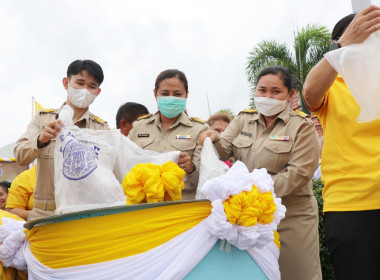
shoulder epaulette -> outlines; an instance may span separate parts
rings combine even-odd
[[[138,118],[138,120],[146,119],[151,117],[153,114],[151,113],[146,115],[145,115]]]
[[[258,112],[258,110],[256,109],[245,109],[242,111],[240,111],[238,115],[243,114],[241,113],[245,113],[252,114]]]
[[[194,121],[204,124],[205,122],[206,121],[199,118],[193,117],[191,117],[191,120]]]
[[[253,113],[259,111],[256,109],[244,109],[244,111],[242,112],[249,113]]]
[[[97,116],[94,115],[93,117],[95,121],[101,124],[105,123],[105,121]]]
[[[43,109],[39,112],[44,113],[51,113],[55,111],[57,109],[47,108],[45,109]]]
[[[297,109],[294,111],[300,116],[304,118],[308,117],[309,115]]]

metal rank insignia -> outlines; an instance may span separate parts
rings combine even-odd
[[[282,136],[274,135],[270,135],[270,139],[269,137],[270,140],[283,141],[289,141],[290,139],[290,137],[288,136]]]
[[[190,135],[176,135],[176,139],[190,139],[193,137]]]

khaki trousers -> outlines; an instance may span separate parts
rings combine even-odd
[[[281,274],[281,279],[286,280],[321,280],[322,277],[319,254],[318,213],[318,206],[315,198],[312,195],[307,201],[287,207],[286,217],[279,224],[278,231],[280,236],[281,248],[280,252],[279,263]]]

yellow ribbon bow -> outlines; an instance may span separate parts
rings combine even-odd
[[[147,164],[138,164],[134,167],[131,170],[124,178],[122,184],[124,191],[124,193],[127,197],[127,205],[133,204],[137,204],[145,202],[149,203],[153,202],[172,201],[181,200],[182,198],[181,192],[184,188],[184,184],[183,179],[186,173],[183,169],[179,168],[177,164],[169,161],[161,165],[157,165],[149,163]]]

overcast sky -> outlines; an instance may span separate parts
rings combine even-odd
[[[102,91],[90,108],[93,113],[108,121],[111,128],[115,128],[115,116],[119,106],[128,101],[142,103],[153,113],[157,108],[153,93],[155,78],[163,69],[176,68],[185,72],[189,82],[189,95],[187,108],[190,115],[205,119],[209,117],[206,95],[207,91],[212,113],[224,108],[229,108],[235,113],[248,107],[250,90],[245,71],[249,51],[260,41],[273,39],[287,44],[292,48],[293,31],[306,25],[314,23],[325,25],[331,30],[339,19],[352,12],[351,0],[267,0],[263,1],[251,0],[228,1],[224,0],[158,1],[130,0],[67,0],[63,1],[49,0],[0,0],[0,29],[1,33],[0,54],[0,114],[1,126],[0,147],[16,141],[25,130],[32,117],[32,95],[45,108],[58,108],[66,99],[67,94],[62,85],[62,79],[66,74],[67,66],[76,59],[92,59],[101,65],[105,74]]]

